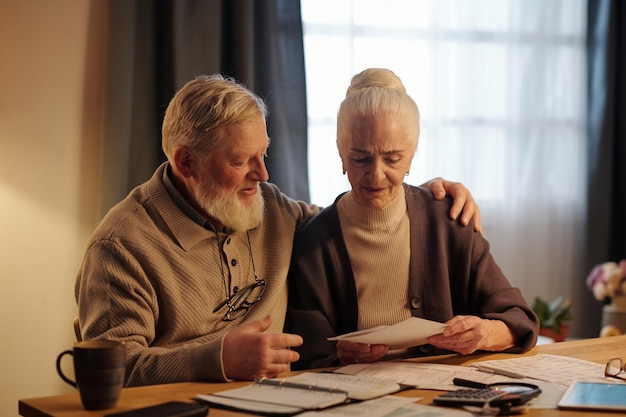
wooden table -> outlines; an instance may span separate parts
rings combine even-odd
[[[173,400],[189,401],[198,393],[210,393],[247,384],[250,382],[234,382],[232,383],[182,383],[158,385],[123,389],[116,409],[97,411],[87,411],[83,409],[78,394],[74,394],[26,399],[19,400],[19,412],[22,417],[68,417],[87,416],[100,417],[113,412],[119,412]],[[578,340],[537,346],[523,356],[530,356],[543,353],[567,356],[604,364],[609,359],[616,357],[626,358],[626,335],[613,337]],[[452,355],[413,359],[412,361],[450,364],[455,365],[467,365],[477,361],[520,357],[520,355],[498,353],[494,354]],[[615,416],[619,414],[614,413],[567,411],[552,409],[530,409],[524,416],[532,417],[537,416]],[[432,404],[432,398],[441,392],[432,390],[407,390],[395,395],[423,397],[418,403],[423,404]],[[210,417],[244,416],[249,414],[238,413],[212,408],[209,414]]]

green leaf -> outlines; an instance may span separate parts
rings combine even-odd
[[[532,307],[539,319],[541,327],[551,328],[556,332],[560,334],[562,323],[572,320],[571,311],[571,301],[562,296],[558,296],[548,303],[540,298],[536,296]]]

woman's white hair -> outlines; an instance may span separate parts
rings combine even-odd
[[[352,78],[350,86],[347,90],[346,97],[340,105],[337,122],[337,145],[341,153],[351,136],[352,127],[353,123],[358,123],[360,118],[385,114],[393,114],[405,122],[408,136],[417,148],[419,134],[419,111],[415,102],[406,92],[404,85],[396,74],[390,70],[381,68],[371,68],[363,71]]]

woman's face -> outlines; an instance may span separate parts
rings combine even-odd
[[[358,204],[364,207],[378,209],[383,209],[396,199],[405,176],[409,171],[417,143],[415,139],[409,138],[406,119],[395,114],[382,114],[374,116],[364,116],[356,118],[353,122],[349,138],[343,142],[340,153],[344,169],[347,173],[352,189],[353,196]]]

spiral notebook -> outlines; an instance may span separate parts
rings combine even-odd
[[[292,415],[308,410],[318,410],[345,403],[351,400],[362,400],[374,398],[399,391],[405,387],[392,381],[376,378],[330,373],[305,372],[294,376],[285,378],[262,378],[249,385],[205,395],[199,394],[194,399],[219,407],[234,410],[251,412],[264,415]]]

